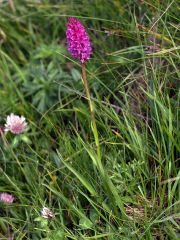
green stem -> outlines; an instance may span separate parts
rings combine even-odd
[[[103,170],[101,162],[101,154],[99,140],[98,132],[96,123],[94,111],[93,104],[91,100],[90,93],[87,80],[86,69],[85,64],[82,64],[82,78],[84,86],[86,93],[87,98],[89,106],[91,119],[93,128],[93,132],[95,140],[97,150],[97,154],[99,163],[99,167],[101,168],[101,172]]]

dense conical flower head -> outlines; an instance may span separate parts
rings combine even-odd
[[[82,25],[80,21],[72,17],[70,17],[68,21],[66,34],[68,46],[68,49],[71,54],[74,58],[78,58],[82,64],[83,63],[85,62],[89,59],[92,52],[92,49],[89,37],[83,25]]]

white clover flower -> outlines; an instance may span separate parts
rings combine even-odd
[[[5,126],[5,131],[9,131],[13,133],[14,134],[19,134],[23,132],[27,126],[27,124],[25,119],[22,115],[21,117],[17,115],[14,115],[12,112],[7,118]]]
[[[45,207],[43,207],[43,209],[41,211],[41,215],[42,217],[47,219],[51,219],[55,217],[55,215],[49,208]]]

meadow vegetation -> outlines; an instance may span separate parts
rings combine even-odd
[[[15,201],[8,204],[0,201],[0,239],[33,239],[62,240],[66,239],[83,240],[95,239],[120,240],[141,239],[174,240],[179,238],[180,184],[179,159],[180,155],[179,104],[180,99],[179,84],[180,75],[179,68],[179,10],[178,1],[166,0],[48,0],[0,0],[0,192],[7,192],[15,196]],[[81,76],[81,65],[67,52],[66,25],[70,16],[78,18],[84,25],[90,37],[94,52],[87,64],[87,76],[98,134],[94,134],[94,130],[89,111],[88,103]],[[26,131],[18,135],[2,131],[6,118],[11,113],[24,116],[28,124]],[[44,218],[41,213],[42,207],[48,207],[56,215],[51,218]],[[98,140],[100,145],[100,156],[97,152],[96,144]]]

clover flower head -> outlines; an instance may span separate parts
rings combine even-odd
[[[4,193],[0,193],[0,201],[7,203],[12,203],[15,199],[15,197],[11,194],[3,192]]]
[[[66,33],[67,40],[68,46],[68,50],[74,58],[75,58],[79,59],[81,63],[83,63],[87,61],[92,53],[92,48],[89,37],[84,27],[80,21],[72,17],[71,16],[68,20],[67,28]]]
[[[41,215],[42,217],[47,219],[51,219],[55,217],[55,215],[49,208],[45,207],[43,207],[41,211]]]
[[[21,117],[17,115],[14,115],[12,112],[7,118],[5,126],[5,131],[9,131],[13,133],[14,134],[19,134],[23,132],[27,126],[27,124],[25,119],[22,115]]]

